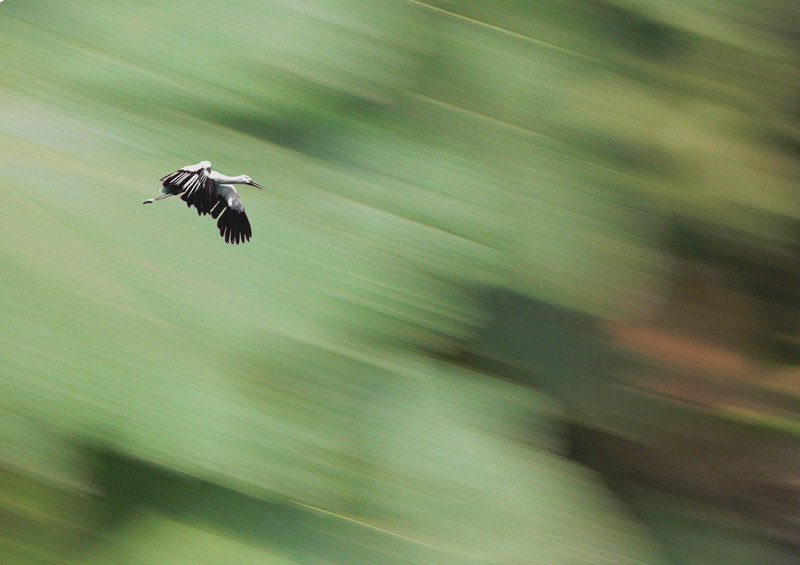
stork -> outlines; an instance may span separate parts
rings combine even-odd
[[[247,184],[261,189],[265,188],[246,175],[228,176],[211,169],[211,162],[203,161],[196,164],[186,166],[162,178],[161,196],[143,201],[143,205],[177,195],[190,207],[195,206],[199,216],[209,214],[216,220],[221,235],[227,243],[238,244],[251,238],[252,232],[250,224],[234,184]]]

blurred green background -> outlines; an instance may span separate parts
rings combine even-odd
[[[245,0],[234,2],[0,2],[0,177],[5,213],[0,226],[0,562],[5,564],[432,563],[633,564],[796,563],[800,555],[800,437],[800,190],[800,8],[792,1],[492,0],[455,1]],[[157,194],[161,176],[206,158],[223,174],[248,174],[268,190],[239,189],[255,234],[247,245],[226,246],[212,223],[174,199],[143,208],[140,202]]]

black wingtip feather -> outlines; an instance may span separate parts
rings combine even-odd
[[[249,241],[252,235],[251,225],[245,213],[237,213],[227,208],[225,213],[220,216],[217,225],[221,235],[227,243],[233,244],[237,244]]]

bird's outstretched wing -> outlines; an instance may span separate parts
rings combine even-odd
[[[210,178],[211,166],[210,161],[202,161],[194,165],[188,165],[175,172],[161,178],[162,186],[181,190],[180,197],[186,202],[189,207],[194,206],[197,210],[199,215],[209,214],[216,201],[216,183]]]
[[[228,184],[221,184],[218,189],[217,201],[209,212],[217,222],[220,233],[227,243],[236,244],[250,240],[252,233],[250,224],[238,194],[234,187]]]

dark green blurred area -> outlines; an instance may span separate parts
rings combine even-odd
[[[277,563],[790,564],[800,560],[800,260],[800,10],[795,2],[584,0],[426,2],[378,0],[99,3],[6,0],[0,4],[0,180],[6,212],[0,226],[0,564],[149,564]],[[248,174],[268,190],[240,189],[255,236],[246,246],[226,246],[211,224],[174,199],[145,208],[138,203],[157,194],[160,176],[206,158],[225,174]]]

